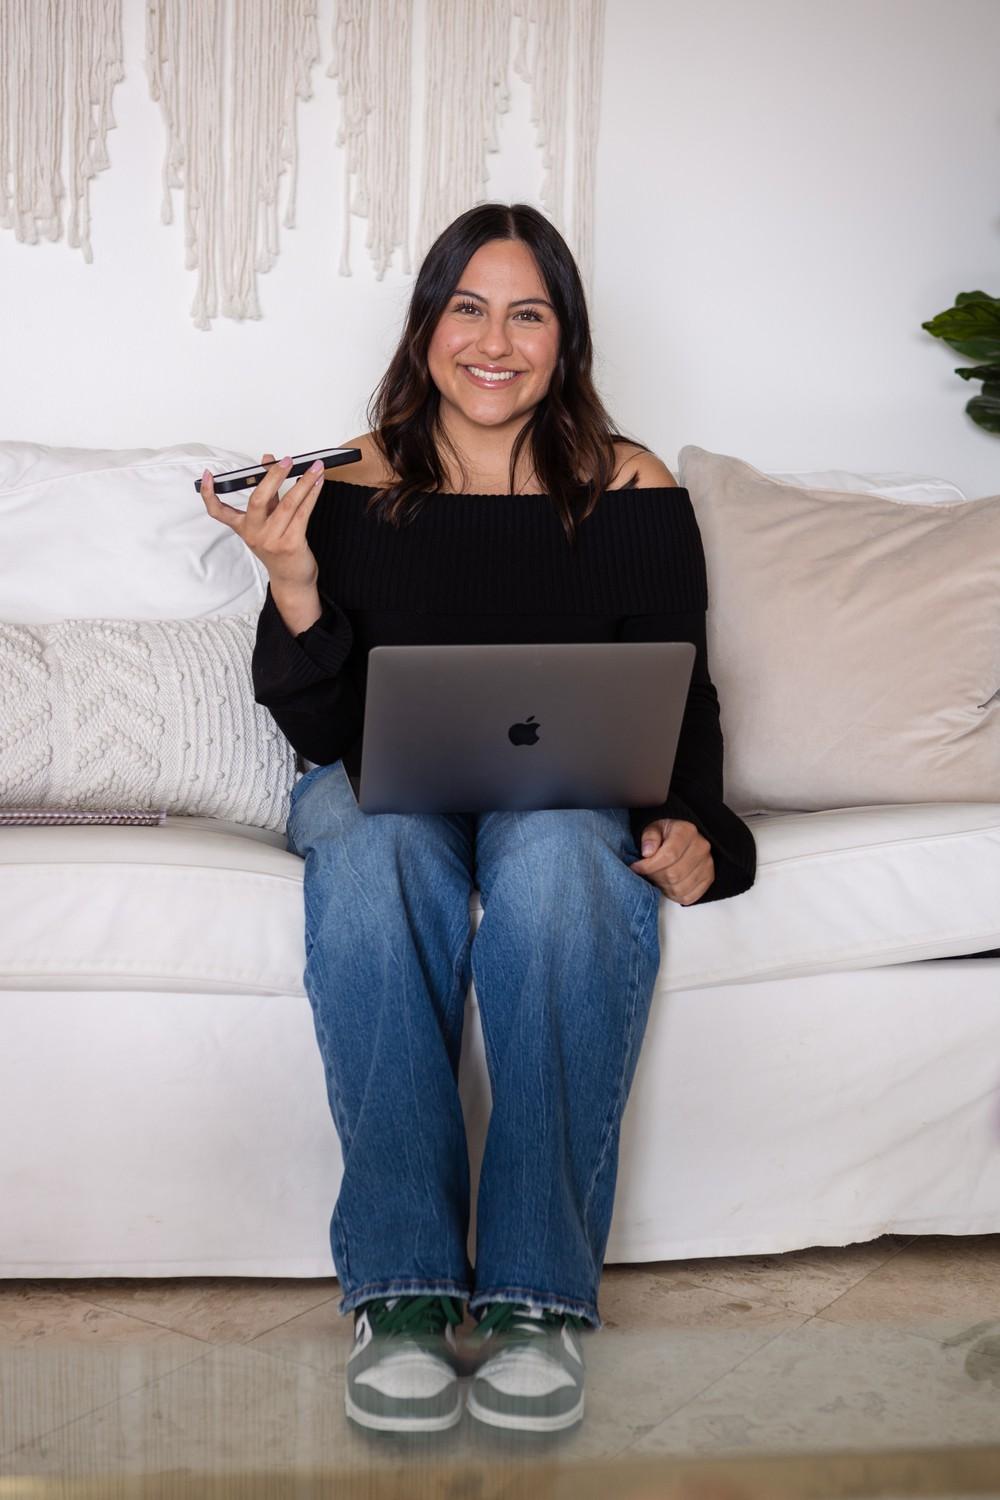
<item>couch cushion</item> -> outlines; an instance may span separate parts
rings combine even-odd
[[[171,817],[160,827],[41,827],[6,829],[0,833],[0,988],[165,990],[304,994],[303,860],[288,851],[282,834],[210,819]],[[842,809],[749,818],[758,848],[756,885],[737,899],[686,908],[664,898],[660,904],[661,964],[658,992],[901,963],[1000,947],[1000,806],[943,803]],[[472,890],[469,907],[474,928],[482,917],[479,891]]]
[[[209,818],[170,816],[159,827],[95,826],[6,828],[0,831],[0,888],[6,916],[0,930],[0,983],[3,987],[213,990],[252,993],[300,993],[304,965],[302,859],[288,852],[283,833]]]
[[[109,449],[48,446],[30,442],[0,441],[0,522],[5,543],[0,555],[0,619],[15,623],[45,623],[67,618],[171,619],[260,610],[265,598],[266,571],[235,532],[209,515],[193,484],[206,467],[216,473],[257,461],[240,452],[202,443],[177,444],[166,448]]]
[[[736,899],[685,909],[667,931],[668,988],[677,989],[867,968],[980,952],[1000,946],[1000,804],[943,802],[854,807],[747,817],[759,850],[755,886]],[[713,913],[727,923],[724,944],[710,922]]]

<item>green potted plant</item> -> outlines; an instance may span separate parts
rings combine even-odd
[[[975,423],[989,432],[1000,433],[1000,300],[981,291],[958,293],[954,306],[921,324],[922,328],[937,337],[961,354],[981,362],[973,366],[955,368],[955,373],[967,380],[980,380],[984,382],[982,392],[968,400],[965,410]]]

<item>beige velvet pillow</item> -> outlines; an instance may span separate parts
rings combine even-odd
[[[779,481],[734,458],[686,445],[678,457],[678,480],[689,492],[705,546],[709,598],[707,638],[710,671],[718,691],[725,745],[724,800],[738,814],[934,801],[1000,801],[1000,495],[950,504],[907,503],[874,495],[805,488]]]

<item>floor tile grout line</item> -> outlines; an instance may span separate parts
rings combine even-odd
[[[777,1331],[771,1338],[766,1339],[738,1360],[727,1370],[718,1375],[694,1395],[669,1412],[662,1419],[646,1431],[650,1432],[654,1431],[710,1391],[717,1384],[729,1376],[743,1364],[765,1350],[772,1343],[788,1334],[799,1330],[822,1313],[825,1307],[805,1315],[791,1327],[786,1327]],[[918,1237],[914,1236],[910,1241],[900,1245],[877,1266],[859,1278],[852,1286],[858,1286],[869,1275],[886,1265],[910,1243]],[[840,1294],[825,1306],[830,1307],[853,1288],[848,1288],[845,1292]],[[629,1443],[614,1456],[620,1456],[629,1451]],[[705,1290],[719,1290],[719,1288],[706,1285]],[[835,1320],[825,1320],[832,1325]]]
[[[824,1304],[824,1308],[832,1305],[848,1294],[870,1276],[877,1273],[899,1254],[908,1247],[912,1240],[920,1237],[912,1237],[912,1239],[898,1246],[887,1255],[885,1259],[862,1274],[848,1287],[831,1299],[830,1303]],[[689,1279],[706,1290],[722,1291],[713,1277],[713,1272],[705,1272],[703,1281],[697,1273],[687,1273]],[[795,1265],[811,1266],[817,1269],[824,1269],[822,1261],[812,1261],[804,1258]],[[776,1262],[780,1262],[784,1255],[799,1253],[794,1251],[777,1253],[771,1258]],[[815,1309],[813,1313],[803,1314],[806,1319],[822,1309]],[[873,1241],[858,1242],[863,1246],[873,1243]],[[852,1246],[831,1247],[850,1250]],[[788,1266],[788,1271],[794,1271],[794,1266]],[[734,1257],[737,1261],[741,1257]]]
[[[740,1359],[728,1370],[721,1373],[693,1397],[668,1413],[662,1420],[648,1428],[643,1437],[655,1432],[666,1423],[711,1391],[713,1387],[729,1377],[746,1362],[755,1358],[774,1342],[791,1334],[800,1332],[807,1324],[818,1321],[823,1322],[828,1327],[851,1327],[835,1320],[822,1318],[822,1312],[807,1316],[793,1327],[782,1329]],[[894,1332],[908,1338],[917,1338],[927,1342],[933,1337],[895,1328]],[[628,1452],[633,1443],[618,1451],[615,1456],[620,1457]],[[683,1454],[672,1455],[682,1457],[688,1456]]]
[[[654,1431],[671,1419],[689,1405],[698,1400],[722,1380],[728,1377],[746,1361],[766,1349],[772,1342],[788,1333],[796,1331],[810,1319],[805,1315],[800,1323],[796,1323],[794,1327],[781,1329],[741,1357],[728,1369],[719,1373],[700,1390],[667,1413],[662,1419],[649,1427],[648,1431]],[[627,1448],[619,1451],[625,1452]]]
[[[869,1278],[878,1274],[886,1268],[890,1263],[907,1249],[919,1237],[915,1236],[900,1246],[881,1263],[867,1272],[854,1283],[823,1307],[815,1311],[814,1316],[824,1313],[834,1306],[845,1297],[851,1294]]]
[[[85,1298],[79,1298],[80,1303],[131,1318],[160,1330],[172,1332],[180,1336],[192,1337],[213,1347],[223,1347],[227,1344],[247,1344],[248,1340],[238,1338],[224,1340],[222,1344],[191,1332],[187,1329],[159,1322],[150,1317],[135,1313],[127,1312],[122,1308],[106,1303],[95,1302]],[[295,1320],[296,1317],[304,1316],[331,1301],[337,1301],[339,1294],[335,1293],[319,1302],[303,1310],[266,1328],[260,1329],[252,1336],[250,1341]]]

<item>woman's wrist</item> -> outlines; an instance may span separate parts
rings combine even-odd
[[[316,584],[290,587],[277,584],[272,581],[270,587],[273,600],[289,632],[296,636],[304,631],[321,618],[323,610]]]

